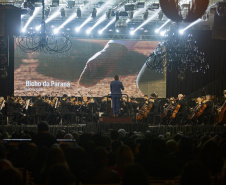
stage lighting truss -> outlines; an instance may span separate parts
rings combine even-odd
[[[44,0],[42,0],[42,16],[41,27],[40,32],[36,34],[32,32],[30,33],[26,33],[23,35],[16,38],[16,44],[23,52],[27,53],[38,52],[42,52],[51,54],[62,53],[66,52],[71,49],[72,43],[69,38],[69,36],[62,33],[61,35],[52,35],[48,36],[46,32],[45,20],[45,16],[44,11],[45,13],[45,7]]]
[[[30,1],[28,1],[24,3],[24,8],[27,8],[28,10],[29,17],[30,16],[32,16],[34,12],[35,8],[35,5]]]
[[[198,72],[202,72],[205,74],[209,67],[208,62],[207,64],[205,53],[200,51],[196,42],[192,36],[191,34],[190,34],[186,36],[185,35],[181,35],[177,32],[171,31],[170,32],[165,34],[165,41],[161,42],[157,47],[153,53],[152,52],[148,58],[147,57],[146,63],[147,67],[151,70],[162,73],[165,71],[170,71],[168,72],[175,71],[175,69],[178,73],[178,79],[183,80],[185,76],[185,71],[189,71],[193,73]]]

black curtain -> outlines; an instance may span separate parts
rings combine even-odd
[[[9,95],[13,95],[14,91],[14,40],[13,36],[2,36],[1,38],[0,36],[0,40],[2,39],[6,39],[8,44],[7,46],[8,62],[8,67],[7,65],[8,72],[8,76],[5,78],[1,78],[0,76],[0,96],[4,96],[5,98]]]
[[[210,67],[208,71],[207,69],[206,75],[200,72],[196,73],[186,72],[185,74],[185,78],[183,81],[179,81],[177,72],[167,72],[167,97],[173,96],[176,97],[180,93],[184,94],[188,97],[192,98],[193,97],[202,96],[206,94],[216,95],[217,96],[222,96],[223,89],[226,89],[226,40],[220,40],[212,39],[212,32],[208,30],[201,30],[199,31],[195,31],[191,32],[199,47],[200,51],[206,52],[205,53]]]

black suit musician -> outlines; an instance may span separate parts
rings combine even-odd
[[[160,101],[156,98],[158,98],[158,95],[156,93],[152,93],[150,96],[149,103],[148,107],[150,107],[152,103],[152,106],[150,112],[148,113],[147,120],[149,123],[157,124],[158,123],[154,123],[154,116],[160,115]]]
[[[185,95],[181,94],[178,94],[178,98],[177,105],[176,105],[171,117],[171,118],[173,122],[171,123],[176,124],[184,124],[187,119],[188,114],[186,113],[188,113],[188,109],[187,100],[185,99]],[[175,118],[172,117],[175,116]]]
[[[198,119],[197,125],[198,124],[209,124],[210,118],[209,120],[209,116],[213,115],[213,110],[214,104],[211,98],[211,95],[206,95],[205,98],[205,100],[203,100],[203,105],[201,105],[206,107],[202,108],[202,107],[200,108],[202,112]]]
[[[50,113],[51,115],[50,105],[42,99],[41,95],[38,95],[37,98],[34,103],[34,110],[37,117],[38,121],[49,121]]]
[[[70,111],[71,103],[67,101],[68,97],[66,94],[64,94],[61,101],[60,106],[60,110],[62,121],[68,123],[71,121]]]

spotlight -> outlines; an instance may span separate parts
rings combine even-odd
[[[67,7],[70,8],[74,7],[75,5],[75,1],[67,1]]]
[[[27,31],[26,30],[24,27],[22,30],[23,33]]]
[[[108,19],[111,19],[112,9],[109,9],[107,13],[106,11],[106,15]]]
[[[74,30],[77,32],[81,31],[80,30],[80,28],[78,27]]]
[[[160,11],[158,15],[158,19],[161,20],[163,19],[163,11]]]
[[[93,8],[92,15],[91,17],[94,18],[96,18],[97,11],[96,8]]]
[[[28,8],[29,10],[28,9],[28,13],[30,16],[34,16],[33,15],[35,8],[34,3],[33,5],[31,1],[28,1],[24,3],[24,8]]]
[[[45,11],[45,16],[48,17],[50,12],[50,7],[48,7]]]
[[[127,26],[126,20],[124,19],[119,19],[115,24],[115,28],[119,30],[121,32],[126,30]]]
[[[179,33],[182,35],[184,32],[184,30],[182,29],[178,31],[180,32]]]
[[[120,30],[116,29],[116,32],[119,33],[119,31]]]
[[[33,5],[31,2],[32,1],[28,1],[24,3],[24,8],[29,8],[29,9],[34,11],[35,9],[34,3]]]
[[[52,0],[52,4],[51,7],[59,7],[59,0]]]
[[[41,25],[35,27],[36,31],[39,31],[41,29]]]
[[[98,33],[101,34],[104,32],[101,30],[99,30]]]
[[[130,12],[129,13],[129,19],[133,19],[134,12],[132,11]]]
[[[90,28],[89,30],[86,30],[86,34],[88,34],[88,36],[91,32]]]
[[[143,19],[146,20],[147,20],[149,12],[148,13],[148,9],[146,9],[145,13],[144,11]]]
[[[65,17],[65,12],[64,8],[62,8],[60,9],[61,15],[61,17]]]
[[[130,35],[134,35],[134,31],[132,31],[131,30]]]
[[[161,31],[160,34],[161,36],[165,36],[166,30],[165,31]]]
[[[152,10],[159,9],[160,5],[159,3],[153,3],[147,7],[149,8],[147,9]]]
[[[77,8],[77,17],[80,18],[81,18],[81,9],[79,8]]]
[[[138,8],[144,8],[145,6],[145,2],[137,2],[136,7],[136,8],[140,9]]]
[[[58,34],[59,33],[59,29],[54,29],[54,34]]]
[[[155,33],[159,33],[159,31],[161,30],[157,29],[156,28]]]
[[[124,7],[125,11],[131,11],[135,10],[135,4],[125,4]]]

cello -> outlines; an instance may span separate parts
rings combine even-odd
[[[145,117],[146,119],[149,112],[150,112],[154,104],[154,102],[152,102],[148,104],[150,105],[146,106],[146,104],[143,105],[140,112],[139,113],[137,117],[137,120],[140,121],[144,119]]]
[[[204,111],[206,109],[207,105],[208,104],[204,103],[199,110],[195,116],[196,119],[199,118]]]
[[[144,117],[145,119],[145,113],[147,109],[147,105],[145,104],[144,104],[139,112],[139,113],[136,119],[138,121],[142,121],[143,119]]]
[[[218,110],[219,110],[218,114],[219,112],[218,116],[218,120],[217,123],[222,123],[220,122],[224,121],[225,114],[226,108],[226,99],[224,103]]]
[[[181,106],[179,103],[178,103],[176,107],[173,112],[173,113],[171,117],[171,119],[175,119],[176,116]]]

